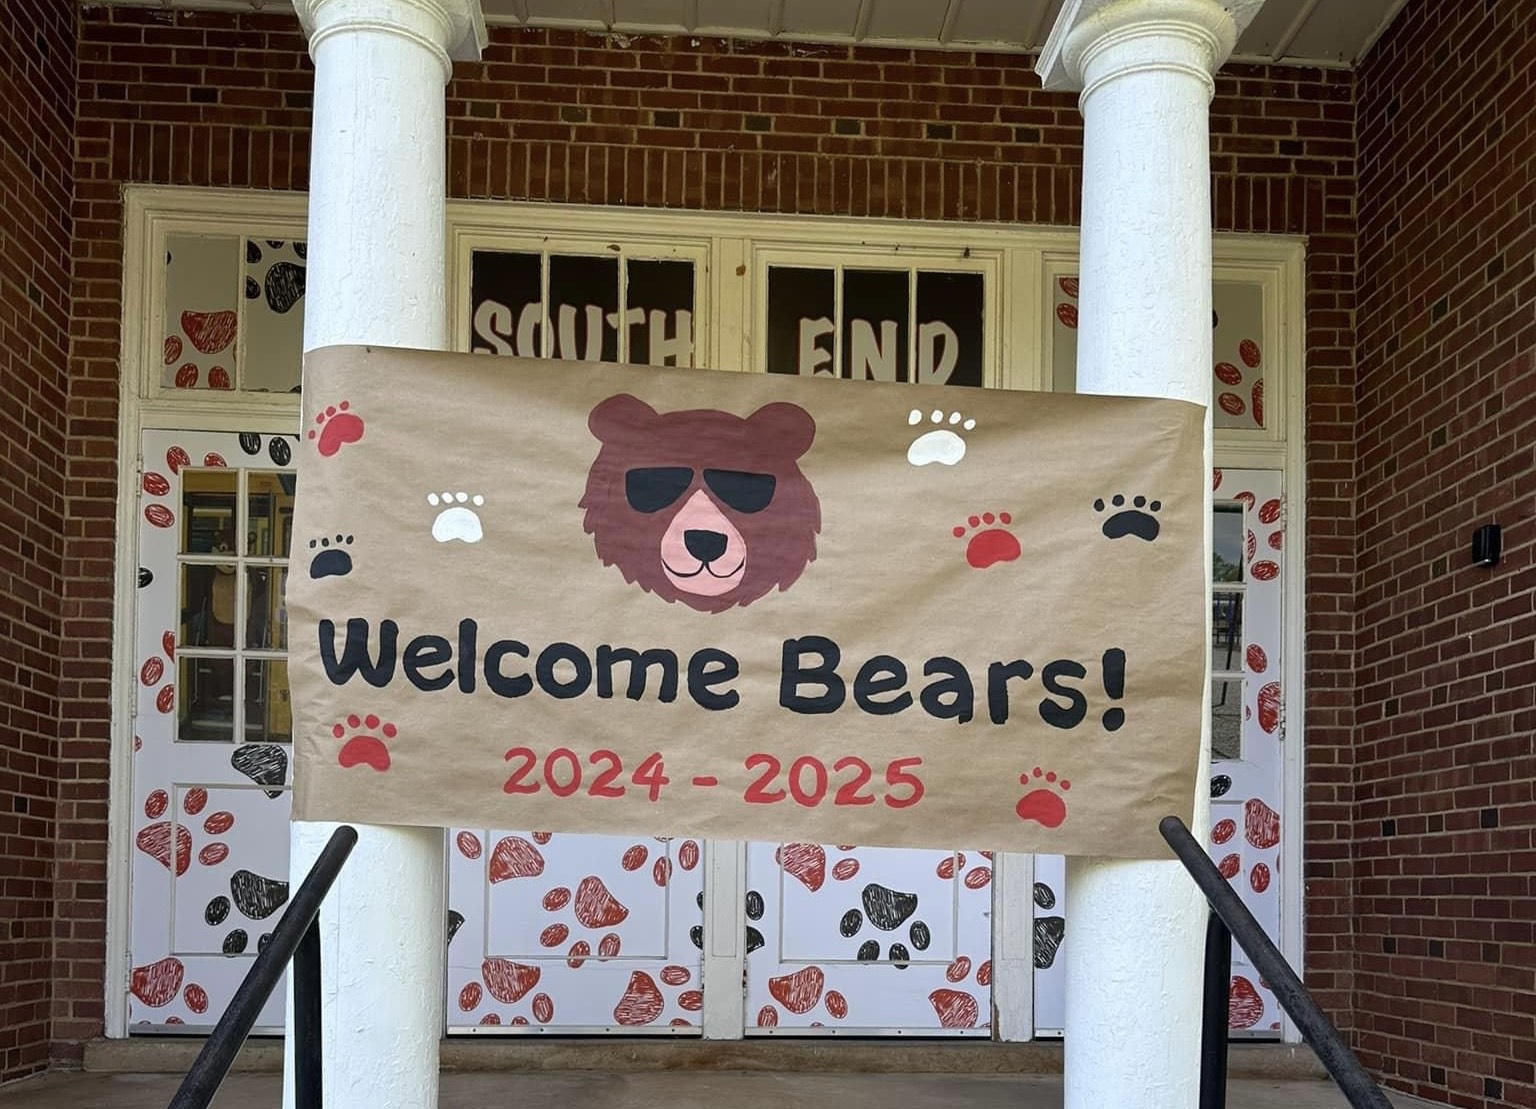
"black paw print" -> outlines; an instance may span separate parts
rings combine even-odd
[[[1064,937],[1064,918],[1058,915],[1035,917],[1033,924],[1034,962],[1037,969],[1047,969],[1053,965]],[[1036,882],[1033,887],[1033,900],[1040,909],[1049,910],[1056,906],[1057,899],[1053,890],[1043,882]]]
[[[745,911],[749,921],[760,921],[765,912],[765,903],[760,893],[750,889],[745,896]],[[745,929],[746,954],[749,954],[764,947],[766,942],[761,932],[750,922]],[[697,949],[703,950],[703,925],[695,925],[690,928],[690,939]],[[696,897],[697,906],[702,910],[704,894],[700,892]]]
[[[1136,495],[1127,507],[1125,495],[1115,494],[1108,504],[1101,498],[1094,501],[1095,512],[1104,512],[1108,507],[1114,510],[1102,525],[1101,531],[1108,539],[1118,539],[1133,535],[1149,542],[1159,537],[1160,525],[1154,514],[1160,511],[1162,504],[1157,500],[1150,501],[1144,496]]]
[[[310,563],[309,573],[312,580],[332,576],[346,576],[354,568],[350,553],[343,548],[352,544],[354,536],[337,534],[333,540],[328,536],[310,540],[308,544],[310,550],[315,552]]]
[[[276,879],[264,877],[243,869],[235,872],[230,879],[230,896],[219,895],[211,899],[205,907],[204,922],[212,928],[223,924],[229,916],[232,907],[250,920],[262,920],[272,915],[288,901],[289,883]],[[226,955],[238,955],[244,953],[249,943],[249,934],[242,928],[234,928],[222,939],[221,950]],[[258,952],[270,939],[270,932],[261,936],[258,945]]]
[[[866,923],[883,932],[894,932],[909,921],[917,911],[919,899],[917,894],[892,890],[875,882],[865,886],[861,896],[862,908],[849,908],[839,923],[839,933],[846,939],[858,938]],[[927,949],[931,942],[931,932],[927,923],[913,919],[906,933],[913,947],[920,952]],[[890,943],[886,957],[899,969],[907,969],[912,954],[904,942]],[[880,942],[872,937],[857,948],[856,957],[859,961],[872,962],[880,960]]]

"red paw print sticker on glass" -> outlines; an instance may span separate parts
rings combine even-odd
[[[385,740],[396,738],[397,730],[393,723],[383,722],[375,715],[360,716],[353,714],[333,726],[332,733],[335,738],[344,741],[338,753],[338,764],[344,768],[366,765],[377,771],[387,771],[390,766],[390,756]]]
[[[1032,771],[1020,776],[1021,784],[1034,787],[1021,798],[1016,807],[1016,813],[1020,819],[1027,822],[1032,821],[1053,829],[1061,825],[1067,816],[1066,803],[1060,792],[1070,791],[1070,782],[1053,771],[1046,771],[1036,766]]]

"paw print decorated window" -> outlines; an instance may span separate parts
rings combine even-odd
[[[1213,281],[1212,368],[1213,425],[1218,432],[1274,430],[1266,415],[1265,394],[1269,368],[1266,353],[1273,345],[1265,314],[1265,297],[1271,293],[1262,279],[1222,280]],[[1072,392],[1076,386],[1077,329],[1079,325],[1079,280],[1075,273],[1056,273],[1050,278],[1049,293],[1052,312],[1049,322],[1050,376],[1055,391]]]
[[[983,386],[986,376],[986,283],[982,272],[842,266],[769,265],[767,272],[766,370],[772,373],[909,383]]]
[[[160,389],[178,394],[243,392],[277,394],[297,392],[300,386],[307,261],[307,243],[290,238],[172,233],[165,236],[162,281],[163,305],[156,344]]]
[[[472,352],[525,357],[689,367],[695,365],[695,263],[692,259],[639,257],[620,252],[586,254],[539,251],[475,249],[470,258],[469,348]]]

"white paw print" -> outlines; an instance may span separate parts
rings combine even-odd
[[[975,429],[976,421],[957,412],[946,414],[940,410],[933,410],[927,421],[936,426],[920,435],[911,443],[906,458],[914,467],[937,463],[952,466],[962,460],[966,452],[966,443],[957,430],[969,431]],[[909,426],[916,427],[924,422],[924,412],[913,408],[908,419]]]
[[[443,506],[432,523],[431,534],[440,544],[458,540],[468,543],[478,543],[483,537],[482,524],[475,509],[484,505],[485,501],[483,495],[458,492],[429,493],[426,498],[429,505],[435,508]],[[475,508],[465,507],[472,504]]]

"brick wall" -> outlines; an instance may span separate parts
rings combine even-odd
[[[1041,92],[1028,59],[1010,56],[590,36],[497,29],[481,64],[461,65],[449,90],[450,182],[454,196],[841,215],[1063,223],[1076,222],[1082,131],[1074,97]],[[1308,831],[1315,844],[1307,878],[1312,917],[1310,972],[1327,1005],[1349,1022],[1349,864],[1350,592],[1352,585],[1354,94],[1349,74],[1245,67],[1219,79],[1214,111],[1215,214],[1218,230],[1308,233],[1309,415],[1315,503],[1308,556],[1315,583],[1308,616],[1315,695],[1308,714],[1313,764]],[[88,8],[82,27],[76,254],[90,274],[78,283],[73,370],[82,415],[72,437],[75,467],[110,468],[120,286],[120,187],[125,181],[302,189],[306,180],[311,73],[292,17]],[[70,564],[75,612],[97,632],[73,641],[78,674],[65,723],[80,793],[64,810],[83,843],[100,839],[107,763],[105,640],[110,618],[110,495],[75,505],[87,535]],[[101,1020],[99,957],[83,946],[61,964],[79,998],[70,1003],[59,1034],[67,1042],[94,1034]],[[72,891],[64,927],[83,939],[100,932],[101,900]]]
[[[57,764],[56,733],[62,549],[65,524],[65,412],[69,302],[75,30],[73,12],[45,0],[17,0],[0,23],[0,53],[8,62],[0,77],[0,280],[0,643],[6,644],[0,660],[0,1082],[23,1076],[47,1064],[52,971],[53,869]]]
[[[1527,7],[1504,0],[1458,4],[1414,0],[1369,57],[1359,74],[1360,197],[1358,639],[1360,663],[1356,789],[1359,1043],[1395,1085],[1464,1107],[1536,1106],[1536,548],[1536,314],[1536,41]],[[1490,570],[1470,565],[1470,533],[1487,521],[1503,524],[1504,561]]]

